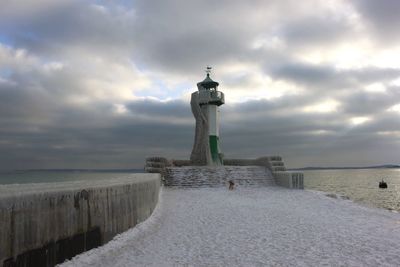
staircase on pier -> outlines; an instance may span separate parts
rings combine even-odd
[[[269,169],[263,166],[224,166],[218,167],[196,166],[186,166],[184,167],[167,167],[165,171],[164,182],[165,186],[182,187],[191,187],[195,188],[204,187],[218,187],[227,186],[229,180],[233,180],[236,186],[254,186],[258,187],[263,186],[270,186],[275,185],[274,179]]]

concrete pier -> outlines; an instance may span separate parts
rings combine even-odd
[[[0,185],[0,265],[5,266],[53,266],[82,252],[101,245],[112,239],[116,235],[123,232],[148,218],[152,213],[158,201],[160,186],[160,174],[124,174],[121,178],[109,180],[13,185]]]

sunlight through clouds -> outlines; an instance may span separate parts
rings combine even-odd
[[[367,117],[354,117],[350,119],[351,124],[355,125],[355,126],[363,124],[371,120],[371,118]]]
[[[369,92],[374,92],[381,93],[386,91],[386,87],[381,83],[372,83],[374,84],[367,85],[365,88],[366,91]]]
[[[395,112],[399,112],[400,114],[400,104],[397,104],[393,106],[388,109],[388,111]]]
[[[321,113],[326,113],[335,112],[340,104],[338,101],[334,100],[330,99],[332,100],[326,100],[320,103],[304,107],[303,110],[305,112],[314,113],[312,112]]]

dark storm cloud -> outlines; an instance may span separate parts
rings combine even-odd
[[[168,151],[175,156],[188,157],[193,125],[175,125],[173,121],[167,120],[156,123],[151,123],[136,119],[132,114],[122,116],[110,114],[110,107],[105,104],[92,109],[65,107],[59,109],[55,117],[47,115],[47,119],[52,119],[44,123],[32,122],[30,117],[24,117],[24,120],[14,120],[5,127],[0,128],[2,159],[1,168],[41,168],[48,167],[61,168],[68,167],[83,168],[87,167],[108,168],[128,168],[133,166],[137,167],[142,165],[144,157],[150,155],[166,155]],[[150,112],[146,115],[162,117],[163,113]],[[165,110],[161,103],[158,110]],[[2,118],[3,123],[7,118]]]
[[[322,16],[312,16],[296,20],[285,25],[281,32],[282,37],[286,39],[289,44],[302,46],[306,44],[309,46],[318,45],[328,45],[332,42],[342,40],[350,35],[353,31],[345,17],[333,17],[334,14],[329,14],[329,13]]]
[[[141,101],[136,101],[128,104],[127,107],[130,112],[140,114],[144,114],[152,116],[170,116],[186,118],[192,118],[190,107],[188,104],[180,100],[177,100],[165,102],[161,102],[153,100],[143,100]]]
[[[337,90],[353,88],[356,89],[377,82],[388,82],[400,76],[400,69],[384,68],[374,68],[368,67],[356,70],[339,70],[332,66],[328,65],[321,65],[298,62],[294,62],[279,66],[274,69],[267,70],[274,78],[287,80],[305,85],[310,89],[318,89],[322,95],[325,89],[330,89]]]
[[[398,30],[400,26],[400,21],[398,15],[400,12],[400,2],[396,0],[383,0],[379,1],[369,0],[358,0],[354,2],[357,10],[361,15],[363,19],[366,23],[373,31],[378,37],[376,40],[380,42],[387,42],[391,43],[399,40],[398,34]]]
[[[239,22],[232,25],[231,21],[221,21],[231,15],[232,9],[227,6],[225,17],[221,13],[222,10],[214,7],[217,2],[210,4],[197,4],[179,1],[172,4],[162,1],[158,1],[151,3],[139,3],[135,28],[135,32],[138,36],[137,43],[144,53],[138,54],[138,59],[159,68],[168,68],[172,70],[184,71],[198,69],[198,65],[216,64],[220,63],[229,58],[232,53],[243,51],[246,40],[250,38],[249,33],[244,32]]]
[[[113,54],[124,53],[126,49],[131,43],[130,38],[132,31],[129,27],[132,26],[133,14],[128,10],[116,9],[112,4],[110,9],[102,8],[102,6],[84,4],[77,1],[61,1],[56,4],[53,3],[44,5],[35,12],[29,12],[27,9],[24,13],[10,14],[4,11],[0,19],[1,24],[0,29],[3,34],[11,36],[16,46],[25,48],[45,56],[63,56],[64,52],[71,48],[84,49],[90,47],[89,51],[109,52]]]
[[[375,115],[387,110],[398,103],[400,98],[400,91],[398,87],[389,87],[386,92],[368,93],[364,91],[359,91],[352,94],[346,96],[344,99],[342,108],[345,113],[349,115],[359,116],[370,115]]]
[[[229,126],[225,123],[222,128],[223,146],[226,155],[236,157],[251,157],[255,155],[267,155],[280,154],[284,156],[289,163],[296,164],[298,157],[303,157],[304,164],[319,165],[349,165],[353,164],[366,165],[376,162],[392,162],[397,152],[391,148],[398,145],[398,135],[384,136],[378,134],[383,131],[399,132],[399,127],[396,123],[393,116],[376,116],[373,121],[363,126],[350,126],[345,115],[325,114],[310,116],[298,114],[293,114],[290,116],[278,118],[266,115],[253,120],[234,124]],[[383,149],[387,150],[379,160],[371,160],[371,153],[375,155]],[[238,142],[244,136],[246,141]]]
[[[328,84],[330,85],[337,80],[341,81],[336,70],[330,66],[324,66],[316,65],[301,63],[294,63],[279,67],[271,72],[272,76],[280,79],[284,79],[302,83],[304,83],[307,85],[316,84],[314,85],[323,84]],[[336,83],[334,86],[337,87]]]

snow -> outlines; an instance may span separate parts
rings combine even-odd
[[[152,216],[146,221],[118,236],[108,244],[80,255],[65,263],[61,266],[222,266],[336,266],[400,266],[400,214],[378,209],[364,207],[347,200],[331,198],[316,192],[286,189],[280,187],[272,186],[256,188],[238,188],[232,191],[222,188],[183,189],[163,188],[160,201]]]

